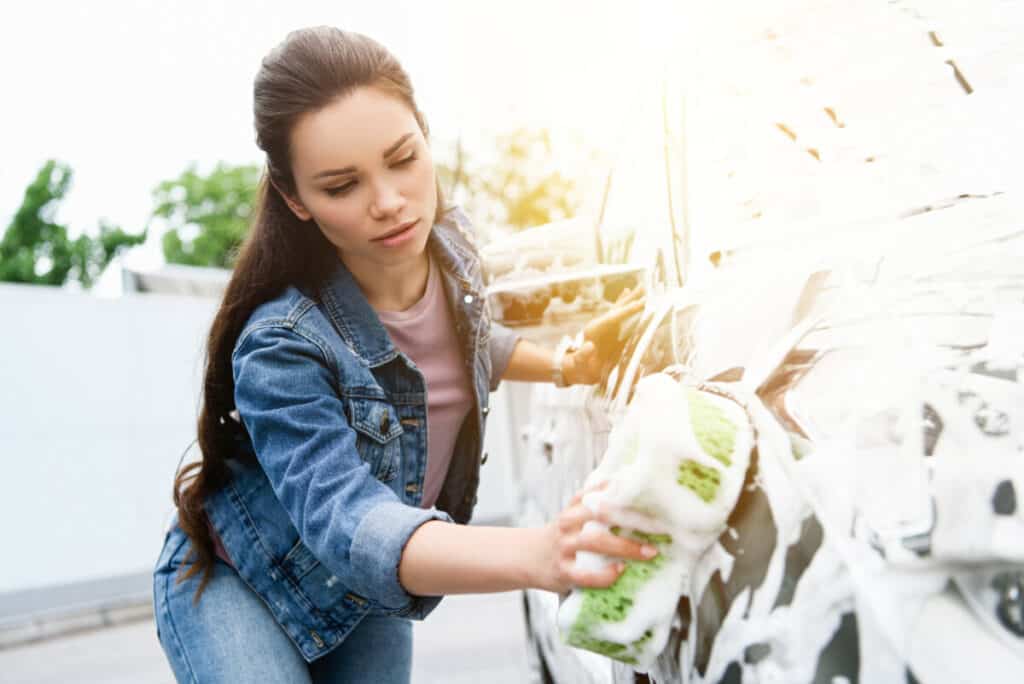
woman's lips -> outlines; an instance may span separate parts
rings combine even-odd
[[[405,224],[398,229],[378,238],[372,240],[387,246],[392,246],[400,243],[412,235],[412,230],[418,223],[420,219],[416,219]]]

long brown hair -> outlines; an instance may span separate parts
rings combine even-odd
[[[339,261],[336,250],[313,221],[301,221],[287,206],[280,192],[294,196],[295,186],[290,160],[290,136],[295,123],[304,113],[315,112],[360,87],[374,87],[399,99],[410,107],[425,137],[428,133],[425,120],[415,103],[413,89],[408,76],[395,57],[380,44],[365,36],[329,27],[315,27],[292,32],[264,58],[254,83],[254,115],[257,146],[266,153],[266,169],[258,189],[258,199],[248,234],[241,247],[231,277],[207,339],[202,403],[197,428],[201,459],[184,467],[175,477],[173,497],[181,527],[191,541],[193,547],[185,562],[192,560],[178,581],[203,573],[194,599],[197,603],[212,574],[215,553],[204,506],[205,499],[229,482],[228,459],[240,457],[237,438],[243,428],[229,416],[235,407],[231,357],[238,338],[254,309],[292,284],[307,292],[316,292]],[[439,184],[436,221],[442,216],[444,203]]]

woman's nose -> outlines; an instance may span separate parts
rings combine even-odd
[[[376,187],[372,202],[371,211],[371,215],[381,218],[398,213],[404,206],[405,201],[403,197],[396,187],[387,183],[381,183]]]

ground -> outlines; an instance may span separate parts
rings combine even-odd
[[[526,657],[526,633],[518,591],[501,594],[447,597],[426,622],[415,624],[413,684],[466,684],[484,682],[491,684],[521,684],[530,680]],[[47,641],[0,652],[0,669],[4,680],[21,684],[62,684],[71,681],[87,684],[172,684],[174,680],[155,635],[155,629],[151,619]]]

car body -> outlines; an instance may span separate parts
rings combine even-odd
[[[632,272],[647,288],[647,309],[623,329],[621,358],[599,387],[513,387],[507,397],[519,441],[511,447],[519,523],[538,524],[551,520],[598,466],[641,378],[661,372],[702,391],[728,391],[747,408],[758,435],[742,493],[717,542],[709,546],[680,595],[664,598],[678,616],[660,657],[647,672],[657,682],[1003,681],[1024,672],[1024,515],[1016,500],[1024,484],[1024,242],[1019,163],[1024,146],[1014,102],[1021,83],[1019,45],[1024,9],[1011,3],[849,3],[815,0],[781,0],[753,5],[688,5],[661,93],[628,104],[637,110],[589,224],[595,235],[547,241],[542,266],[513,288],[507,257],[490,287],[495,296],[513,289],[521,301],[554,302],[573,283]],[[541,676],[557,682],[634,682],[646,676],[625,663],[567,646],[557,627],[559,596],[530,590],[524,597]],[[538,340],[556,343],[613,304],[615,287],[592,286],[600,305],[557,317],[531,314],[503,322]],[[485,263],[504,253],[517,254],[518,237],[485,248]],[[576,245],[590,256],[555,257]],[[509,310],[494,301],[495,321]]]

